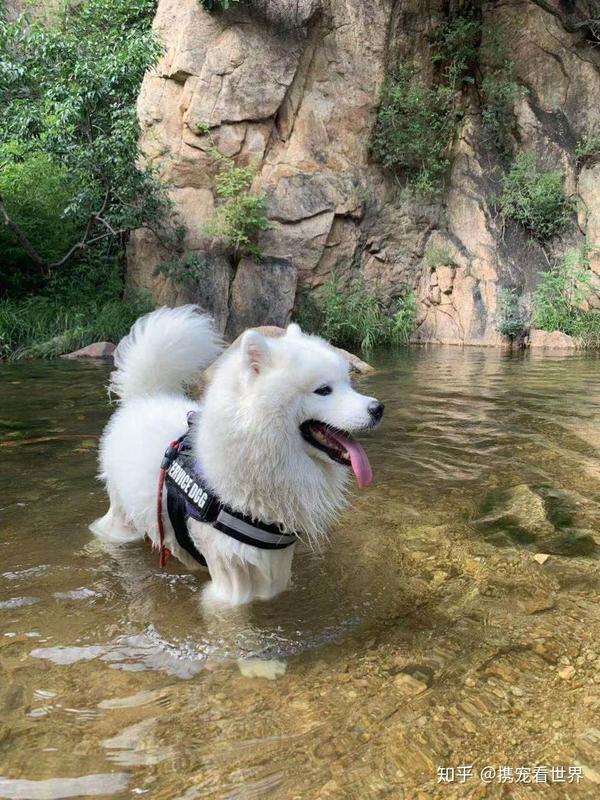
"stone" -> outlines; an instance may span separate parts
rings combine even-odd
[[[227,337],[233,339],[246,329],[259,325],[269,325],[284,326],[289,322],[294,303],[297,281],[297,270],[290,260],[280,258],[266,257],[259,262],[250,258],[242,259],[231,285],[229,315],[226,330]]]
[[[558,676],[563,680],[569,680],[573,678],[576,672],[575,668],[571,665],[568,665],[557,671]]]
[[[285,675],[287,668],[287,662],[277,659],[269,659],[249,658],[247,659],[238,659],[237,663],[241,674],[245,677],[254,679],[259,678],[273,681]]]
[[[63,358],[74,359],[108,359],[112,358],[116,345],[110,342],[95,342],[85,347],[62,356]]]
[[[545,564],[546,562],[550,557],[548,554],[542,553],[538,553],[533,556],[533,557],[535,561],[541,565]]]
[[[555,608],[556,603],[554,598],[550,596],[541,596],[541,595],[529,599],[522,602],[522,605],[525,612],[530,615],[541,613]]]
[[[418,695],[426,691],[428,687],[426,683],[419,680],[410,674],[401,672],[394,677],[394,685],[402,694],[410,696]]]
[[[529,336],[529,347],[534,348],[559,349],[561,350],[568,349],[575,349],[577,346],[576,340],[572,337],[559,331],[554,331],[550,332],[537,329],[531,329]]]
[[[445,294],[452,294],[455,272],[455,268],[448,266],[438,266],[436,270],[437,284],[441,292]]]

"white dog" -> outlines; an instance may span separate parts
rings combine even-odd
[[[189,477],[177,463],[163,462],[171,488],[187,490],[184,506],[199,511],[186,520],[183,541],[170,513],[161,517],[166,548],[189,568],[196,569],[204,558],[211,578],[202,600],[233,606],[273,597],[288,587],[296,535],[315,545],[324,539],[329,525],[344,505],[349,474],[352,469],[361,488],[371,483],[371,468],[363,449],[348,432],[373,428],[382,418],[383,404],[357,392],[350,385],[348,363],[333,347],[318,337],[303,334],[297,325],[291,324],[282,338],[266,338],[252,329],[244,334],[239,345],[219,357],[201,403],[187,399],[183,389],[220,355],[221,345],[210,319],[192,305],[174,309],[162,308],[138,320],[117,348],[110,390],[120,396],[121,404],[108,423],[101,442],[101,477],[105,482],[110,501],[109,512],[91,526],[93,531],[107,540],[126,542],[146,536],[158,547],[161,537],[157,514],[157,485],[165,449],[188,430],[188,412],[196,412],[189,434],[189,453],[200,474]],[[207,506],[219,515],[209,523],[201,519]]]

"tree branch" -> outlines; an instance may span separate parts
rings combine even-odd
[[[55,261],[51,262],[39,255],[23,230],[10,216],[0,195],[0,213],[6,225],[12,232],[23,249],[35,264],[42,269],[43,274],[47,276],[52,269],[62,266],[66,263],[79,251],[109,236],[116,237],[127,232],[127,229],[114,230],[102,216],[108,204],[110,190],[106,190],[100,211],[90,214],[81,240],[72,246],[63,257]],[[108,233],[90,238],[95,222],[101,222],[109,229]]]
[[[20,226],[11,219],[0,195],[0,213],[7,227],[9,228],[32,261],[37,265],[46,273],[50,266],[47,261],[40,256],[34,249],[25,233]]]

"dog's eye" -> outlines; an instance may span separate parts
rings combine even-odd
[[[319,395],[322,396],[326,396],[332,393],[332,387],[328,385],[323,385],[314,391],[314,393]]]

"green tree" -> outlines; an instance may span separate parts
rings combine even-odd
[[[139,155],[135,103],[143,75],[159,56],[159,46],[150,29],[156,0],[88,0],[84,3],[67,3],[47,24],[40,18],[23,15],[13,22],[0,19],[0,236],[4,245],[0,275],[5,293],[17,294],[44,287],[53,273],[90,252],[112,264],[122,251],[129,231],[146,225],[159,233],[169,208],[166,198],[149,168],[138,168]],[[37,183],[36,198],[31,198],[31,182]]]

